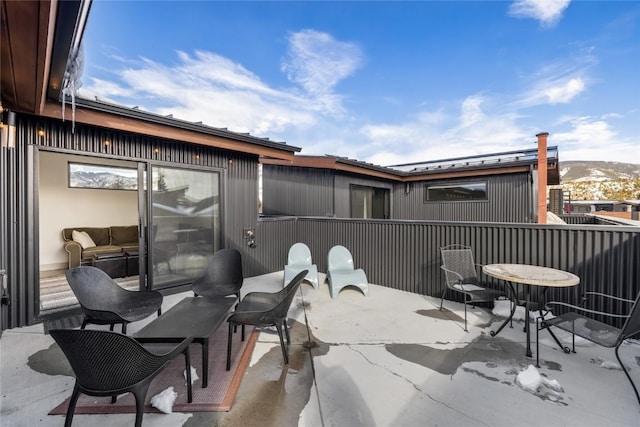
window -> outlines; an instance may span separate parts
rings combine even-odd
[[[137,190],[137,169],[104,165],[78,163],[68,162],[68,170],[69,188],[76,188],[109,189],[116,190]]]
[[[466,183],[460,183],[444,185],[426,185],[425,202],[446,201],[458,201],[481,200],[487,200],[487,182],[470,182]]]
[[[389,202],[389,190],[387,189],[356,185],[350,185],[350,196],[351,218],[389,219],[390,215]]]

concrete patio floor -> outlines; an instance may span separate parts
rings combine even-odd
[[[640,423],[640,407],[624,374],[617,365],[613,350],[581,342],[576,354],[563,354],[545,331],[541,335],[541,375],[561,385],[559,392],[543,385],[536,391],[527,391],[516,382],[517,375],[536,361],[525,356],[525,337],[521,321],[492,338],[489,334],[501,321],[486,309],[476,308],[469,313],[469,333],[463,330],[463,305],[445,300],[446,310],[438,311],[438,299],[370,285],[370,296],[365,297],[359,290],[346,288],[332,301],[326,283],[316,290],[305,282],[289,313],[292,339],[289,367],[284,366],[277,336],[270,331],[262,331],[231,412],[144,414],[144,426],[522,426],[634,426]],[[70,376],[46,374],[60,371],[59,365],[67,363],[61,353],[46,351],[54,344],[50,336],[44,334],[42,325],[4,331],[0,342],[0,362],[1,426],[64,426],[64,416],[49,416],[48,412],[70,395],[74,380]],[[90,425],[112,427],[133,425],[134,414],[116,415],[74,415],[74,426]],[[246,279],[242,294],[256,290],[276,290],[282,287],[282,272]],[[633,379],[640,385],[640,345],[634,341],[622,346],[621,355]],[[165,297],[164,311],[191,292]],[[146,323],[139,322],[128,327],[131,334]],[[570,344],[570,337],[561,334],[564,342]],[[532,331],[533,349],[535,353],[535,331]],[[312,341],[317,344],[309,350],[307,343]]]

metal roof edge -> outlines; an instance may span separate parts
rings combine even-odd
[[[264,138],[253,136],[247,133],[240,133],[227,130],[206,125],[199,122],[192,122],[137,109],[116,104],[108,103],[101,101],[95,101],[84,98],[75,98],[76,108],[80,107],[105,113],[118,115],[156,124],[187,130],[203,134],[211,135],[248,143],[282,150],[290,152],[300,152],[301,148],[287,144],[286,142],[279,142],[273,141],[268,138]]]

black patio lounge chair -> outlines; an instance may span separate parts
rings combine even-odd
[[[235,295],[240,300],[240,292],[243,282],[242,260],[240,252],[234,249],[222,249],[214,253],[211,261],[202,276],[194,281],[192,285],[192,290],[196,296],[202,296],[209,297]]]
[[[135,427],[141,427],[146,394],[152,380],[180,354],[184,353],[187,378],[188,402],[192,401],[190,365],[188,347],[193,338],[188,338],[167,352],[160,354],[148,350],[133,338],[115,332],[96,330],[53,329],[49,332],[67,358],[76,377],[65,420],[65,427],[71,426],[76,404],[81,393],[93,396],[111,396],[114,404],[118,395],[129,392],[133,393],[136,401],[136,410]]]
[[[104,272],[96,267],[88,266],[79,266],[66,271],[66,277],[84,313],[84,317],[81,329],[85,328],[88,323],[104,325],[110,325],[110,330],[113,330],[115,324],[122,324],[122,333],[126,335],[126,328],[128,323],[144,319],[156,312],[161,315],[162,294],[156,291],[130,291],[123,288]]]
[[[500,297],[506,296],[504,292],[486,287],[478,278],[476,269],[483,266],[474,263],[473,253],[470,247],[457,244],[440,247],[442,262],[441,268],[445,274],[445,281],[446,285],[443,291],[441,299],[440,310],[442,310],[443,301],[448,289],[463,294],[464,298],[465,319],[464,330],[468,332],[467,325],[467,303],[492,302]]]
[[[247,294],[238,305],[235,312],[231,314],[227,320],[229,324],[227,356],[226,370],[230,371],[230,364],[233,330],[235,325],[242,325],[242,338],[243,342],[245,338],[245,332],[244,325],[269,326],[274,326],[278,333],[285,364],[288,364],[288,360],[287,347],[284,342],[283,329],[286,336],[287,344],[290,344],[290,337],[287,322],[287,315],[296,291],[309,271],[304,269],[294,277],[285,288],[276,293],[258,292],[252,292]]]
[[[619,348],[626,339],[640,333],[640,293],[635,301],[595,292],[586,292],[583,297],[583,302],[580,306],[558,301],[551,301],[546,303],[546,309],[550,311],[554,308],[558,310],[563,309],[563,313],[551,318],[537,317],[536,322],[537,326],[536,341],[536,364],[539,368],[539,331],[553,326],[572,333],[572,350],[575,354],[575,339],[576,335],[601,346],[609,348],[613,347],[618,362],[632,386],[639,404],[640,404],[640,394],[629,373],[619,357]],[[617,304],[621,303],[633,304],[628,314],[614,314],[597,311],[587,308],[586,304],[594,297],[599,297]],[[611,318],[626,318],[622,328],[618,328],[594,319],[593,316],[605,316]],[[564,352],[569,354],[569,347],[563,347]]]

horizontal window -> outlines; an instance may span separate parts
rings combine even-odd
[[[425,202],[448,201],[487,200],[487,182],[471,182],[467,183],[460,183],[444,185],[426,185]]]

